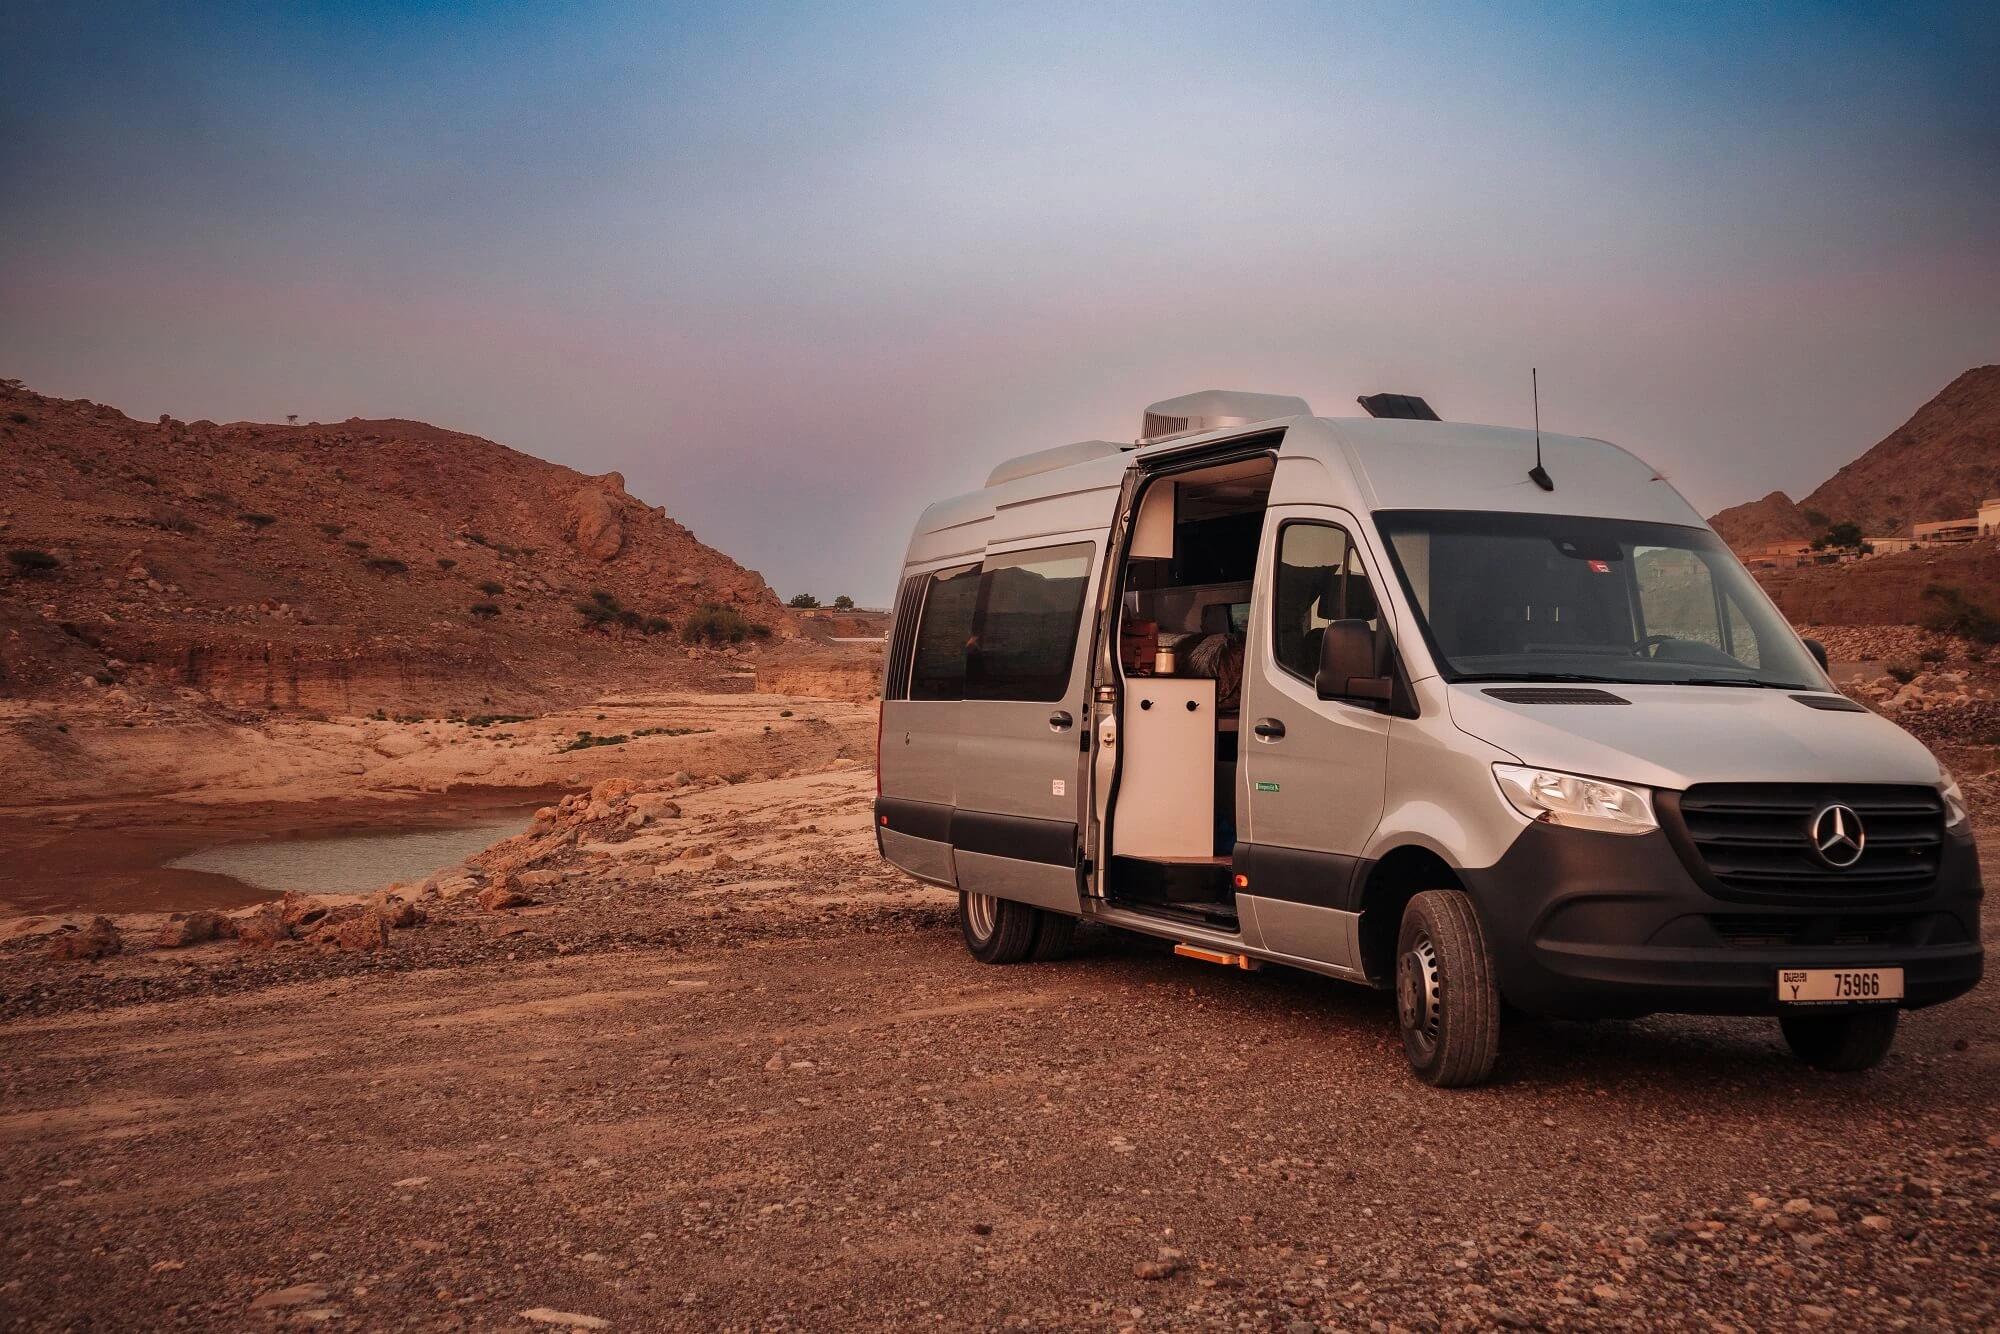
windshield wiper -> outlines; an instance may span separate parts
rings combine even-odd
[[[1741,687],[1793,691],[1811,691],[1819,688],[1812,686],[1768,681],[1752,678],[1689,678],[1666,682],[1670,684],[1704,686]]]

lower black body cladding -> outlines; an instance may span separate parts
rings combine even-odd
[[[1916,1008],[1952,999],[1975,987],[1983,973],[1978,914],[1982,890],[1973,842],[1964,832],[1948,833],[1938,877],[1922,896],[1891,903],[1841,903],[1837,884],[1814,904],[1756,905],[1720,900],[1698,886],[1668,839],[1658,832],[1629,836],[1534,824],[1491,867],[1460,872],[1482,920],[1502,993],[1510,1003],[1533,1014],[1578,1018],[1631,1017],[1656,1012],[1750,1015],[1778,1014],[1776,978],[1779,968],[1902,967],[1905,975],[1905,1007]]]
[[[951,845],[956,850],[1071,868],[1078,864],[1078,831],[1075,823],[956,809],[949,805],[878,796],[875,803],[876,827],[914,837]]]

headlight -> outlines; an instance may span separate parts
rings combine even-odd
[[[1648,791],[1579,775],[1497,763],[1493,770],[1504,797],[1521,813],[1536,822],[1622,834],[1639,834],[1658,828]]]
[[[1940,793],[1945,806],[1946,827],[1956,827],[1968,819],[1968,811],[1960,788],[1950,771],[1940,765]]]

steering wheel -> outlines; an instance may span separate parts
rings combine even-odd
[[[1656,649],[1663,644],[1678,641],[1678,636],[1666,634],[1649,634],[1633,648],[1633,655],[1646,658],[1657,657]]]

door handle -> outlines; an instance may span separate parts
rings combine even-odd
[[[1052,730],[1058,732],[1066,730],[1073,725],[1074,720],[1071,714],[1066,711],[1059,710],[1052,713],[1049,718],[1049,725]]]
[[[1258,719],[1253,726],[1253,732],[1258,738],[1268,741],[1282,739],[1286,734],[1286,728],[1281,720],[1274,718]]]

